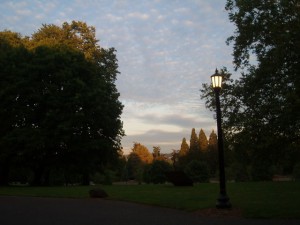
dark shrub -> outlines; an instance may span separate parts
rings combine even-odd
[[[182,171],[171,171],[166,173],[167,181],[171,182],[172,183],[176,186],[193,186],[193,181]]]
[[[238,182],[248,181],[249,179],[249,175],[247,169],[248,168],[244,165],[240,163],[233,163],[230,168],[231,168],[232,173],[233,177],[231,178]]]
[[[145,178],[152,183],[156,184],[161,183],[165,183],[167,180],[166,176],[166,172],[169,172],[172,168],[172,167],[168,162],[161,160],[155,160],[150,166],[146,171],[145,169],[146,174],[144,174]]]
[[[204,161],[192,160],[185,168],[185,172],[193,181],[194,182],[208,182],[209,180],[209,171],[207,163],[203,162]]]
[[[254,162],[251,167],[251,176],[253,181],[268,181],[272,180],[273,175],[272,168],[269,163],[265,162],[266,163],[257,160],[257,161]]]

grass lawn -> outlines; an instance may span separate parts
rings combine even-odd
[[[233,207],[241,209],[244,217],[251,218],[296,219],[300,219],[300,182],[247,182],[243,183],[227,183],[228,194]],[[206,184],[198,184],[192,187],[175,187],[171,185],[123,185],[101,186],[108,194],[110,199],[136,202],[191,211],[208,208],[214,208],[220,185],[216,184],[204,183]],[[88,192],[92,187],[76,186],[74,187],[0,187],[0,195],[27,196],[49,197],[88,198]]]

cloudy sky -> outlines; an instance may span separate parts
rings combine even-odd
[[[196,128],[197,134],[202,127],[208,136],[212,130],[216,128],[216,123],[213,117],[213,113],[208,111],[200,97],[200,90],[202,83],[210,82],[210,75],[214,73],[216,67],[226,67],[233,72],[232,57],[232,47],[225,44],[226,38],[233,34],[234,26],[229,22],[227,14],[224,8],[226,0],[105,0],[53,0],[49,1],[27,0],[1,0],[0,9],[0,30],[8,29],[28,36],[40,28],[42,24],[52,24],[61,25],[64,21],[80,20],[96,28],[97,38],[101,47],[116,47],[120,74],[117,81],[117,86],[121,96],[121,100],[125,106],[122,116],[126,135],[121,142],[125,150],[131,149],[134,141],[146,145],[151,152],[153,146],[160,146],[163,152],[169,152],[173,149],[179,149],[183,137],[190,138],[191,129]]]

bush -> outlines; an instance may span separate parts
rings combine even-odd
[[[249,175],[247,169],[247,168],[244,164],[240,163],[233,163],[230,168],[231,168],[232,175],[232,179],[238,182],[242,182],[250,180],[249,179]]]
[[[95,173],[92,177],[92,181],[96,184],[111,185],[112,185],[112,182],[115,181],[115,172],[111,170],[108,169],[103,172],[104,173],[98,173],[100,172]]]
[[[273,176],[273,173],[272,168],[267,162],[255,161],[252,165],[250,170],[251,172],[251,176],[253,181],[271,181]]]
[[[165,183],[167,180],[166,173],[170,171],[172,168],[172,167],[168,162],[161,160],[155,160],[146,170],[145,168],[144,177],[144,178],[147,183],[152,183],[156,184],[161,183]]]
[[[167,180],[176,186],[193,186],[193,181],[182,171],[171,171],[166,173]]]
[[[12,167],[9,173],[9,182],[12,183],[16,183],[25,184],[29,183],[32,176],[32,172],[27,168],[17,167]]]
[[[194,182],[208,182],[209,180],[209,170],[208,165],[206,162],[195,160],[194,160],[187,164],[184,171]]]
[[[64,172],[63,170],[56,168],[58,169],[52,169],[49,173],[49,185],[54,186],[52,185],[56,186],[60,186],[64,184],[65,183],[65,179]]]

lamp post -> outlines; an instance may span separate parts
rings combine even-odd
[[[222,82],[223,76],[219,74],[217,68],[215,72],[216,73],[211,76],[212,84],[213,88],[215,92],[216,106],[217,121],[218,141],[218,146],[219,168],[219,175],[220,193],[216,203],[216,207],[219,208],[231,208],[231,204],[229,201],[229,197],[227,196],[226,189],[225,173],[224,162],[224,155],[223,140],[223,136],[221,124],[221,116],[220,103],[220,99],[219,97],[222,85]]]

